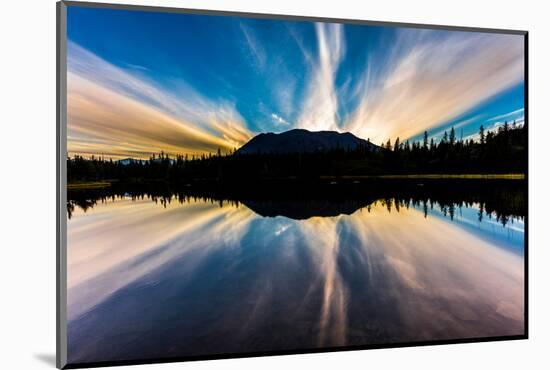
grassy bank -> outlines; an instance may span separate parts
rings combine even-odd
[[[109,181],[95,181],[91,182],[79,182],[71,183],[67,184],[67,189],[71,190],[88,189],[95,189],[106,188],[111,186],[111,182]]]
[[[468,180],[524,180],[526,175],[519,173],[512,173],[510,174],[406,174],[384,175],[363,175],[321,176],[317,178],[320,180],[329,181],[336,180],[356,181],[375,180]],[[70,183],[66,186],[68,190],[75,190],[98,189],[107,188],[116,183],[123,185],[168,185],[171,183],[164,180],[131,179],[133,180],[121,182],[114,180],[83,181]],[[300,178],[293,176],[278,178],[264,178],[263,181],[270,182],[285,182],[289,181],[292,182],[299,181]],[[219,183],[215,180],[198,179],[194,179],[199,183]]]
[[[352,180],[355,179],[359,180],[362,179],[439,179],[443,180],[448,179],[466,179],[481,180],[485,179],[492,180],[521,180],[525,179],[525,175],[520,173],[516,173],[512,174],[407,174],[385,175],[369,175],[347,176],[342,176],[339,178]],[[322,179],[331,179],[337,177],[331,176],[321,176]]]

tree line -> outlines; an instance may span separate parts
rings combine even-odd
[[[148,199],[164,207],[173,203],[182,204],[204,201],[224,207],[230,205],[236,207],[243,205],[261,215],[288,215],[304,213],[310,216],[321,216],[334,210],[337,214],[344,213],[350,214],[361,208],[370,209],[370,205],[381,201],[389,210],[399,212],[401,208],[407,208],[411,206],[424,211],[425,218],[435,206],[440,213],[453,219],[455,214],[461,212],[462,207],[479,208],[478,217],[479,221],[486,217],[493,217],[504,226],[512,219],[522,219],[526,216],[527,204],[524,184],[516,181],[496,180],[491,181],[473,180],[464,181],[426,180],[420,188],[416,181],[406,180],[398,182],[380,179],[368,182],[368,187],[350,182],[336,187],[326,184],[315,186],[302,186],[298,183],[256,183],[252,186],[247,186],[228,184],[206,184],[202,186],[175,186],[169,183],[155,184],[123,184],[115,183],[110,187],[91,189],[69,190],[67,196],[67,211],[70,219],[76,207],[85,211],[100,203],[113,202],[123,199],[141,200]]]
[[[352,149],[339,147],[333,150],[308,153],[276,154],[271,153],[243,154],[234,153],[222,154],[220,150],[215,153],[197,156],[182,155],[170,156],[164,153],[153,155],[147,160],[128,159],[124,161],[120,161],[98,157],[85,158],[78,155],[67,158],[68,182],[108,180],[127,181],[150,181],[189,182],[198,181],[237,182],[255,179],[286,178],[317,178],[325,176],[352,176],[398,174],[412,174],[525,173],[527,169],[527,129],[525,125],[517,125],[515,121],[511,123],[506,122],[495,131],[479,127],[479,140],[457,138],[454,126],[438,140],[424,132],[423,140],[411,142],[407,140],[403,142],[398,138],[388,141],[380,147],[360,146]]]

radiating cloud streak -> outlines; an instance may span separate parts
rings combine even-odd
[[[461,139],[460,135],[459,137],[459,132],[462,128],[471,124],[474,122],[479,121],[482,116],[480,115],[476,115],[476,116],[456,122],[451,126],[455,129],[455,133],[457,137],[457,139]],[[436,139],[440,139],[444,134],[446,132],[450,133],[450,128],[446,127],[434,132],[430,132],[430,136]]]
[[[403,141],[414,137],[426,130],[440,134],[451,125],[469,125],[467,113],[492,98],[521,83],[524,78],[524,49],[523,36],[437,30],[364,28],[365,35],[376,32],[378,44],[351,32],[343,24],[313,23],[311,28],[288,24],[284,27],[267,27],[260,33],[256,29],[259,24],[240,20],[235,23],[237,34],[234,50],[247,57],[238,69],[240,73],[255,72],[242,81],[233,79],[233,66],[212,68],[212,73],[220,76],[231,85],[230,93],[222,99],[215,99],[219,94],[215,88],[204,89],[214,95],[203,95],[174,71],[175,76],[167,76],[165,83],[152,70],[128,63],[121,62],[126,68],[116,66],[74,43],[69,41],[68,59],[69,81],[68,86],[69,152],[117,157],[148,157],[152,152],[185,153],[213,153],[219,148],[226,152],[245,143],[258,131],[277,131],[299,127],[314,131],[325,130],[348,131],[377,143],[398,137]],[[496,110],[494,120],[507,118]],[[274,32],[278,33],[276,40],[270,39]],[[191,70],[196,66],[190,62],[187,67]],[[214,44],[209,52],[216,53]]]
[[[338,119],[337,115],[338,107],[338,101],[335,86],[335,79],[337,70],[345,52],[345,45],[342,25],[338,24],[320,23],[316,23],[315,27],[317,38],[318,58],[315,62],[315,68],[307,89],[307,94],[305,100],[302,104],[301,112],[296,126],[314,131],[325,130],[338,130]]]
[[[142,78],[137,77],[105,61],[75,44],[70,42],[68,65],[68,153],[93,154],[104,154],[110,157],[147,157],[151,154],[162,151],[172,154],[189,154],[212,153],[219,148],[226,152],[245,143],[251,136],[241,116],[230,102],[213,102],[201,96],[183,82],[177,94],[167,92]]]
[[[253,58],[255,65],[258,69],[263,70],[266,64],[266,60],[267,58],[265,50],[261,44],[256,38],[253,32],[249,27],[242,23],[239,24],[239,25],[242,32],[251,55]]]
[[[304,57],[313,63],[314,69],[296,126],[316,131],[321,130],[349,131],[359,136],[377,142],[384,142],[389,138],[407,139],[434,128],[461,115],[491,97],[521,82],[524,78],[523,51],[523,39],[519,36],[424,30],[400,30],[395,40],[387,45],[389,50],[383,57],[379,55],[369,57],[361,76],[348,78],[359,101],[355,109],[345,113],[344,117],[339,117],[337,111],[342,98],[335,84],[335,77],[339,67],[345,56],[345,43],[342,26],[333,24],[315,24],[318,44],[318,61],[312,61],[311,54],[304,52]],[[472,122],[464,120],[456,123],[465,125]]]
[[[500,115],[491,118],[487,121],[494,121],[504,119],[512,119],[517,118],[518,115],[523,115],[524,111],[524,108],[520,108],[520,109]]]
[[[458,32],[438,31],[401,30],[397,39],[392,45],[387,46],[392,49],[385,61],[375,61],[386,65],[379,76],[372,76],[368,65],[362,79],[362,95],[360,104],[344,127],[362,137],[369,137],[375,142],[381,142],[394,137],[409,138],[454,118],[500,92],[522,81],[524,77],[524,55],[523,38],[519,36]],[[368,63],[375,63],[374,59]]]
[[[514,125],[514,124],[518,127],[522,127],[525,123],[524,108],[493,117],[481,123],[484,127],[485,133],[491,132],[496,133],[502,126],[503,128],[506,122],[510,125]],[[479,141],[480,138],[479,131],[478,131],[463,138],[466,140],[470,140]]]

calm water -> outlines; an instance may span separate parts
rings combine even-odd
[[[68,269],[69,359],[71,363],[113,360],[296,349],[511,335],[524,333],[524,224],[521,214],[499,214],[480,202],[455,202],[448,204],[431,200],[388,198],[362,202],[343,200],[297,202],[293,201],[225,201],[170,195],[159,198],[148,195],[133,196],[121,195],[71,203],[68,225]]]

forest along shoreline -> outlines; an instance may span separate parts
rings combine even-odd
[[[115,182],[106,187],[67,189],[67,211],[69,219],[76,207],[85,211],[100,203],[126,199],[137,200],[149,199],[154,202],[165,206],[173,202],[184,204],[196,200],[202,200],[222,206],[226,204],[243,204],[260,214],[273,217],[279,215],[323,216],[342,213],[342,209],[359,209],[381,199],[388,204],[414,204],[422,206],[426,215],[435,203],[449,210],[458,209],[464,205],[469,206],[476,204],[480,211],[480,215],[495,215],[499,222],[506,224],[510,218],[525,218],[527,209],[526,181],[514,179],[502,179],[486,177],[481,178],[459,178],[445,179],[439,178],[373,178],[360,180],[342,179],[335,181],[331,179],[260,180],[256,182],[238,183],[226,183],[198,182],[182,185],[161,182],[147,183],[143,182],[125,183]]]
[[[453,127],[448,135],[446,131],[438,143],[425,132],[423,140],[411,143],[397,139],[378,146],[351,134],[328,131],[312,132],[305,130],[292,130],[277,134],[259,134],[240,148],[224,153],[219,149],[214,153],[191,155],[152,154],[148,159],[127,158],[118,160],[92,156],[88,158],[79,155],[67,156],[67,177],[68,189],[104,188],[115,184],[154,184],[167,183],[176,186],[221,186],[235,184],[244,185],[270,182],[302,182],[312,186],[329,182],[336,184],[349,181],[366,182],[383,179],[390,180],[525,180],[527,168],[527,127],[506,123],[495,132],[486,132],[481,125],[478,141],[457,139]]]

